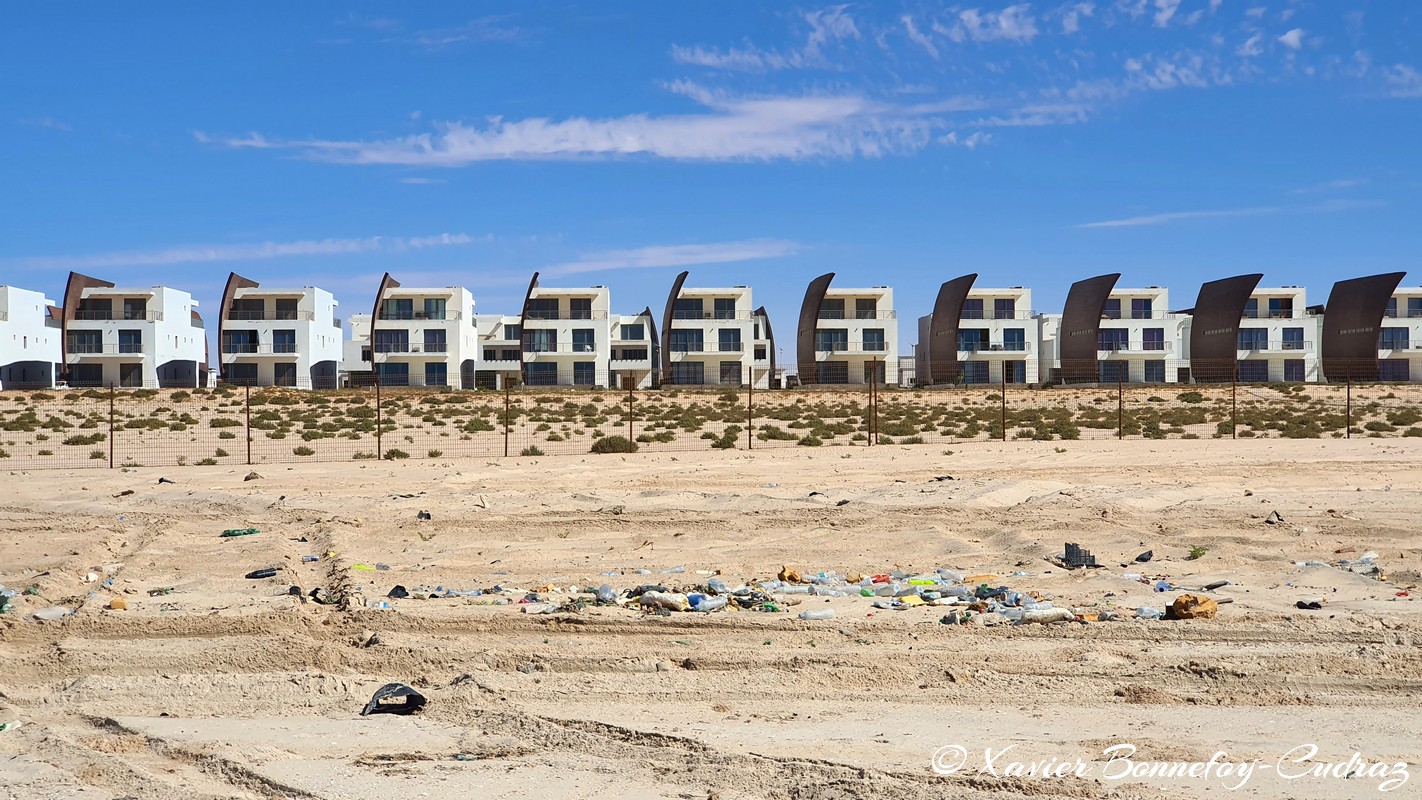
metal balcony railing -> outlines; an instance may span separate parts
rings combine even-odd
[[[1285,319],[1302,318],[1308,316],[1316,316],[1311,312],[1305,311],[1297,312],[1293,309],[1280,309],[1276,310],[1260,309],[1256,309],[1252,310],[1246,309],[1242,315],[1242,318],[1249,319]]]
[[[960,319],[975,320],[1022,320],[1033,319],[1038,315],[1036,311],[1000,311],[992,309],[983,309],[981,310],[965,310],[961,312]]]
[[[1237,351],[1242,352],[1285,351],[1289,352],[1312,350],[1312,342],[1299,340],[1253,340],[1251,341],[1241,341],[1237,343]]]
[[[1030,350],[1030,342],[958,342],[958,351],[971,353],[982,352],[1026,352]]]
[[[456,310],[432,313],[423,311],[410,311],[406,312],[396,311],[382,311],[378,315],[378,320],[387,320],[406,321],[415,320],[448,321],[458,320],[462,318],[462,312]]]
[[[1124,309],[1125,310],[1107,310],[1102,312],[1102,319],[1117,320],[1157,320],[1170,318],[1177,315],[1164,311],[1148,311]]]
[[[295,355],[297,351],[296,343],[277,343],[273,344],[257,343],[229,343],[223,346],[222,353],[233,355]]]
[[[101,344],[71,341],[66,349],[69,355],[114,355],[119,354],[144,355],[141,343]]]
[[[673,315],[673,320],[750,320],[754,316],[752,312],[719,310],[700,311],[692,310],[674,310]]]
[[[536,310],[530,309],[525,316],[529,320],[600,320],[607,319],[608,312],[599,310],[572,310],[565,312],[558,310],[548,310],[544,309]]]
[[[1384,316],[1387,318],[1422,318],[1422,309],[1392,309],[1385,311]]]
[[[160,321],[164,318],[160,311],[148,311],[124,310],[116,312],[112,310],[76,310],[74,320],[87,321]]]
[[[249,311],[233,310],[228,313],[227,319],[234,321],[309,321],[314,319],[314,312],[299,310]]]
[[[384,354],[394,353],[409,354],[443,354],[449,350],[446,342],[401,343],[378,343],[373,347],[374,352]]]
[[[598,352],[595,343],[563,343],[551,344],[531,342],[525,347],[524,352],[531,353],[543,353],[564,354],[568,353],[583,354],[590,354]]]
[[[1379,340],[1378,346],[1378,350],[1395,350],[1422,349],[1422,341],[1412,342],[1408,339],[1398,339],[1390,341],[1384,340]]]
[[[1159,341],[1146,341],[1136,340],[1134,341],[1106,342],[1098,342],[1098,352],[1166,353],[1173,352],[1173,342]]]
[[[841,353],[887,353],[886,343],[881,342],[866,342],[816,341],[815,346],[816,352]]]
[[[848,319],[857,320],[896,319],[896,311],[870,311],[864,310],[842,311],[831,311],[821,310],[818,315],[819,320],[844,320]]]

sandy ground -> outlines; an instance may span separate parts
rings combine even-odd
[[[1422,743],[1416,727],[1422,704],[1422,627],[1415,602],[1422,548],[1415,532],[1422,501],[1422,443],[1411,439],[984,443],[954,449],[904,447],[259,466],[260,480],[244,481],[247,467],[9,472],[0,506],[0,584],[36,590],[0,619],[0,721],[23,724],[0,734],[0,798],[603,798],[1201,798],[1422,797]],[[1002,627],[940,624],[944,609],[874,610],[868,598],[789,597],[789,613],[728,612],[650,616],[615,606],[539,616],[488,597],[391,601],[393,608],[344,610],[287,597],[287,586],[348,588],[376,601],[394,586],[540,590],[560,600],[575,586],[702,583],[715,570],[729,584],[771,579],[784,563],[810,573],[956,570],[1090,611],[1164,605],[1177,595],[1122,577],[1128,571],[1188,587],[1227,579],[1217,619]],[[1135,745],[1137,762],[1256,761],[1262,766],[1236,791],[1237,777],[1118,777],[1101,753],[1116,744]],[[430,698],[418,716],[358,715],[375,688],[390,680],[412,683]],[[1004,776],[1009,762],[1085,761],[1080,777]],[[1105,568],[1067,572],[1044,561],[1071,540],[1095,552]],[[1387,580],[1294,562],[1351,558],[1373,550]],[[1406,763],[1410,779],[1387,793],[1366,765]],[[949,776],[930,769],[935,751],[961,745],[965,765]],[[1356,754],[1351,777],[1291,777]],[[1311,763],[1280,769],[1278,759],[1306,743],[1319,747]],[[29,617],[52,602],[79,610],[57,623]],[[798,621],[796,611],[834,607],[833,621]],[[221,530],[251,525],[261,534],[223,540]],[[247,571],[278,566],[276,579],[245,580]],[[991,772],[982,751],[1012,747]],[[1296,610],[1296,601],[1320,598],[1323,611]],[[1122,566],[1148,548],[1153,561]]]

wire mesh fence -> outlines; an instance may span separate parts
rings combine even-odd
[[[498,389],[463,390],[371,384],[337,391],[224,385],[211,389],[106,388],[0,392],[0,463],[13,469],[256,464],[387,459],[484,458],[809,447],[853,447],[987,443],[1011,440],[1422,437],[1422,385],[1354,379],[1362,368],[1333,383],[1229,382],[1201,384],[1117,380],[1041,387],[1014,382],[1008,369],[988,381],[905,389],[869,383],[769,391],[749,385],[642,385],[630,380],[625,390],[580,386],[522,386],[509,379]]]

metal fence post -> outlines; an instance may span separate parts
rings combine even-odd
[[[1351,439],[1352,418],[1351,411],[1351,368],[1347,374],[1346,383],[1345,426],[1346,438]]]
[[[507,375],[504,380],[504,398],[505,402],[504,409],[504,455],[506,458],[509,454],[510,405],[510,382]]]
[[[1001,440],[1005,443],[1007,439],[1006,422],[1006,389],[1007,385],[1006,376],[1007,370],[1005,360],[1001,366],[1001,392],[1000,396],[1001,402],[1000,410]]]
[[[383,442],[383,421],[381,403],[382,396],[380,376],[377,370],[374,377],[375,387],[376,421],[377,427],[376,433],[377,443],[377,450],[376,457],[379,459],[384,457]]]
[[[246,462],[249,467],[252,463],[252,439],[251,412],[250,400],[251,390],[250,382],[245,387],[245,418],[246,448]]]
[[[1124,371],[1129,362],[1118,362],[1117,374],[1118,376],[1118,440],[1124,439],[1124,399],[1123,395],[1124,377]]]
[[[869,424],[870,431],[869,442],[870,447],[878,444],[877,407],[877,368],[871,368],[871,375],[869,401],[869,413],[870,417]]]
[[[108,416],[109,432],[108,436],[109,442],[109,453],[108,464],[109,468],[114,468],[115,452],[115,444],[114,440],[115,432],[115,391],[112,381],[109,385],[109,411]]]
[[[635,381],[630,372],[624,378],[628,391],[628,433],[627,435],[628,441],[635,441],[634,432],[634,410],[635,406],[634,393],[634,389]]]
[[[747,450],[753,449],[754,429],[754,414],[753,409],[754,387],[755,380],[754,373],[754,366],[748,368],[749,374],[747,408]]]

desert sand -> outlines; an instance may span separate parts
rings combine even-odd
[[[1299,745],[1317,744],[1317,760],[1421,764],[1422,656],[1416,585],[1422,564],[1422,441],[1399,439],[980,442],[951,448],[927,446],[259,465],[255,481],[245,466],[8,472],[0,508],[0,584],[33,591],[0,618],[0,722],[22,723],[0,734],[0,798],[53,798],[677,798],[1313,798],[1422,796],[1422,774],[1380,794],[1375,776],[1293,778],[1262,768],[1236,791],[1217,778],[1105,777],[1103,749],[1130,742],[1141,761],[1277,761]],[[1117,611],[1122,621],[1010,626],[942,625],[943,608],[872,609],[871,598],[790,596],[787,612],[647,615],[630,606],[531,615],[517,602],[529,590],[565,601],[575,587],[700,584],[716,573],[731,586],[768,581],[787,563],[808,574],[959,571],[1088,612]],[[287,595],[289,585],[347,591],[377,603],[395,586],[510,590],[478,597],[390,600],[391,609],[324,606]],[[1183,591],[1155,592],[1152,582],[1191,587],[1224,580],[1215,620],[1135,620],[1137,606],[1162,607]],[[992,775],[977,753],[1009,747],[1016,761],[1087,760],[1090,775],[1058,778]],[[413,684],[430,702],[417,716],[358,715],[373,691],[389,680]],[[1044,560],[1072,540],[1095,553],[1103,568],[1066,571]],[[933,753],[951,744],[970,753],[965,767],[948,776],[931,770]],[[1383,579],[1301,561],[1333,563],[1374,551]],[[56,622],[31,617],[52,604],[78,610]],[[807,622],[797,612],[833,607],[834,620]],[[258,535],[221,539],[222,530],[252,526]],[[276,566],[277,578],[246,580],[244,574]],[[1295,608],[1306,599],[1325,600],[1321,611]]]

